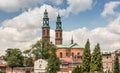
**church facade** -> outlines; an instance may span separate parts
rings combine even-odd
[[[55,44],[57,48],[56,54],[59,59],[60,59],[62,64],[61,63],[61,68],[63,72],[65,71],[67,72],[73,69],[74,67],[82,62],[82,58],[83,52],[84,49],[81,47],[76,43],[74,43],[73,38],[72,38],[70,43],[63,44],[63,32],[61,18],[59,14],[58,14],[56,23],[55,36]],[[45,9],[43,20],[42,31],[42,39],[46,39],[46,43],[45,43],[46,45],[50,43],[50,32],[49,19],[47,10]]]

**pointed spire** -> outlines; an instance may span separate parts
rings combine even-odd
[[[58,17],[60,17],[59,12],[58,13]]]
[[[58,12],[58,14],[56,24],[56,30],[62,30],[62,24],[61,26],[62,21],[61,23],[61,18],[59,14]]]
[[[74,43],[73,36],[72,34],[71,43],[72,45]]]
[[[49,21],[47,9],[45,7],[45,10],[43,20],[43,27],[49,27]]]
[[[45,9],[44,16],[44,18],[48,18],[48,14],[47,9]]]

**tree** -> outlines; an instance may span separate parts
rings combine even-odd
[[[90,70],[92,72],[96,71],[101,72],[103,72],[102,57],[102,55],[100,51],[100,47],[98,43],[95,47],[95,48],[91,56]]]
[[[73,73],[83,73],[82,70],[81,65],[80,67],[78,66],[74,68],[72,72]]]
[[[33,65],[34,65],[31,57],[25,57],[24,55],[24,66],[27,67],[33,67]]]
[[[31,54],[31,49],[28,49],[23,51],[24,58],[23,65],[26,67],[33,67],[33,61],[31,56],[32,52]]]
[[[87,72],[88,73],[90,70],[90,62],[91,58],[90,49],[90,44],[88,39],[85,45],[85,48],[83,53],[83,57],[82,60],[83,58],[82,63],[82,69],[84,73]]]
[[[117,54],[116,54],[114,62],[114,73],[120,73],[119,62],[119,60]]]
[[[10,48],[6,50],[6,55],[5,53],[4,59],[7,63],[8,66],[12,68],[12,72],[13,70],[13,68],[16,67],[23,67],[23,58],[22,53],[20,49],[12,48]]]
[[[36,59],[40,59],[40,58],[44,59],[48,59],[50,55],[49,53],[49,49],[50,45],[42,47],[44,46],[42,46],[45,42],[44,38],[43,40],[40,40],[36,42],[36,43],[32,45],[32,50],[31,48],[32,52],[33,56],[34,55]]]
[[[48,48],[50,48],[50,56],[48,60],[47,71],[47,73],[57,73],[58,70],[59,72],[60,66],[60,61],[58,57],[56,55],[56,49],[54,45],[50,45],[52,46]]]

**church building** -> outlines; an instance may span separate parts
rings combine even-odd
[[[69,42],[65,44],[63,44],[63,32],[61,18],[59,14],[58,14],[56,23],[55,36],[55,44],[57,48],[56,54],[59,59],[60,59],[62,64],[61,65],[61,71],[66,72],[67,72],[73,69],[76,65],[81,64],[82,60],[82,57],[84,48],[80,47],[77,43],[74,43],[73,36],[70,43]],[[47,10],[45,9],[43,20],[42,31],[42,39],[46,39],[47,42],[44,44],[47,44],[45,45],[50,44],[50,32],[49,19]]]

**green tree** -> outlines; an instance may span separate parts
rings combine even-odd
[[[73,73],[83,73],[82,70],[81,65],[80,67],[78,66],[74,68],[72,72]]]
[[[83,53],[83,57],[82,60],[83,58],[82,63],[82,69],[84,73],[87,72],[88,73],[90,70],[90,62],[91,58],[90,49],[90,44],[88,39],[85,45],[85,48]]]
[[[114,73],[120,73],[119,62],[119,60],[117,54],[116,54],[114,62]]]
[[[98,43],[95,47],[95,48],[91,56],[90,70],[92,72],[96,71],[101,72],[103,72],[102,57],[102,55],[100,51],[100,47]]]
[[[40,40],[36,42],[36,43],[32,45],[32,50],[31,48],[32,52],[33,56],[34,55],[36,59],[40,59],[40,58],[44,59],[48,59],[50,57],[49,50],[50,45],[46,46],[43,47],[43,45],[45,42],[44,38],[43,40]]]
[[[24,58],[23,65],[26,67],[33,67],[33,61],[31,56],[32,52],[31,54],[31,49],[28,49],[23,51]]]
[[[27,67],[33,67],[33,65],[34,65],[31,57],[25,57],[24,55],[24,66]]]
[[[47,71],[47,73],[57,73],[58,70],[59,72],[60,66],[60,61],[58,57],[56,55],[56,49],[54,45],[50,45],[52,46],[48,48],[50,48],[50,56],[48,60]]]
[[[8,66],[12,68],[12,71],[14,67],[23,67],[23,58],[22,53],[20,49],[12,48],[10,48],[6,50],[6,55],[5,53],[4,59],[7,63]]]

